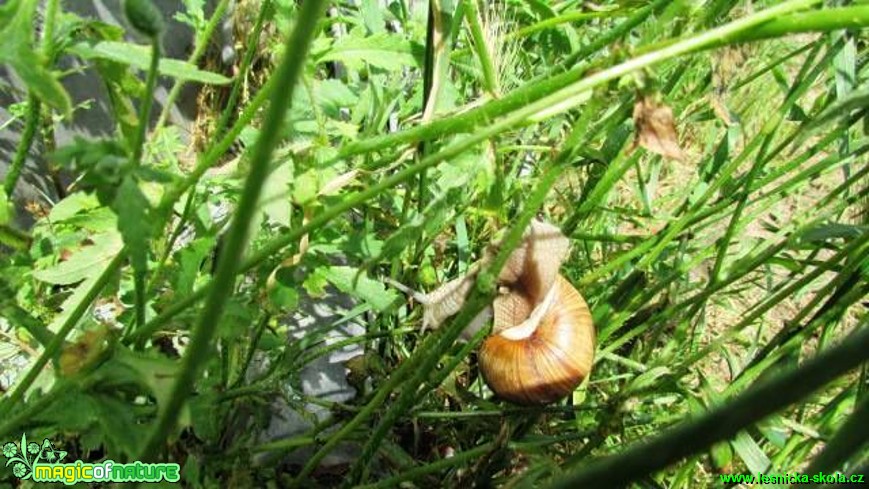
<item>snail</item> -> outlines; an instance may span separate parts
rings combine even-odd
[[[484,380],[497,396],[514,403],[527,405],[551,403],[568,396],[589,375],[594,358],[595,335],[589,308],[580,294],[558,271],[569,252],[569,242],[556,226],[537,220],[531,223],[520,245],[512,252],[498,278],[499,292],[492,305],[481,313],[463,334],[466,339],[493,317],[492,334],[484,340],[479,353],[479,367]],[[465,276],[448,282],[429,294],[410,293],[424,306],[423,328],[435,328],[460,310],[482,266],[492,259],[494,254],[489,250],[480,261],[472,266]],[[389,282],[408,293],[408,288]]]

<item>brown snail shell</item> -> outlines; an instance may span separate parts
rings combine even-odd
[[[554,285],[540,304],[531,313],[526,313],[529,307],[527,298],[515,292],[497,300],[495,306],[496,327],[515,316],[528,318],[520,323],[496,331],[484,341],[479,354],[479,366],[485,381],[498,396],[518,404],[544,404],[553,402],[568,396],[589,374],[593,363],[595,338],[590,311],[581,295],[565,278],[559,275]]]
[[[582,296],[558,271],[569,253],[569,241],[556,226],[534,219],[526,231],[521,244],[512,252],[498,277],[498,284],[504,292],[470,324],[464,333],[466,340],[493,315],[493,334],[484,341],[479,356],[480,369],[485,381],[499,397],[520,404],[543,404],[553,402],[569,395],[590,373],[595,349],[595,335],[590,312]],[[494,257],[494,250],[488,250],[486,255],[463,276],[446,283],[430,294],[419,294],[393,281],[388,282],[411,295],[424,305],[423,329],[436,328],[462,308],[481,267]]]

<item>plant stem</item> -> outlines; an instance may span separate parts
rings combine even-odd
[[[216,286],[212,288],[197,322],[182,361],[181,369],[166,406],[162,406],[155,426],[139,457],[143,460],[153,459],[173,428],[201,367],[208,358],[212,339],[219,323],[227,300],[234,291],[235,277],[246,244],[249,224],[254,215],[263,184],[267,176],[272,153],[280,138],[285,115],[291,104],[292,98],[283,94],[292,94],[305,65],[308,50],[318,27],[318,21],[324,10],[325,2],[321,0],[307,0],[302,4],[295,27],[285,46],[284,56],[274,75],[280,96],[274,97],[267,113],[261,133],[253,149],[250,169],[239,204],[218,263],[214,279]]]
[[[470,28],[475,50],[483,71],[483,84],[486,91],[493,97],[497,98],[500,94],[500,90],[497,75],[497,71],[494,65],[489,44],[486,39],[481,20],[477,0],[466,0],[465,16]]]
[[[150,118],[155,88],[158,75],[159,62],[161,54],[159,38],[156,37],[151,40],[151,61],[146,80],[145,90],[142,98],[139,116],[139,124],[135,138],[132,145],[132,162],[135,167],[140,166],[144,149],[144,144],[148,128],[150,125]]]
[[[838,377],[857,367],[869,358],[869,330],[864,320],[852,334],[842,340],[838,346],[828,349],[798,368],[757,383],[727,404],[696,419],[680,425],[649,441],[632,447],[619,454],[595,460],[555,480],[549,487],[553,489],[583,487],[620,487],[660,470],[719,441],[727,440],[745,428],[788,406],[801,400]]]
[[[4,189],[6,194],[11,200],[27,158],[29,152],[35,137],[37,129],[40,123],[41,103],[31,92],[28,96],[28,106],[25,121],[25,126],[18,144],[11,164],[4,181]]]

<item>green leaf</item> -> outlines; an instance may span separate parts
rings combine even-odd
[[[37,4],[37,0],[20,0],[5,6],[0,16],[0,39],[3,39],[3,46],[0,50],[0,63],[9,64],[33,94],[39,99],[65,115],[71,113],[71,104],[70,97],[55,76],[45,67],[45,61],[39,52],[32,48],[33,38],[34,15]]]
[[[731,443],[737,455],[741,458],[748,468],[750,472],[755,474],[760,473],[765,473],[771,465],[770,460],[753,439],[753,438],[744,431],[739,433]]]
[[[317,269],[314,274],[322,277],[341,291],[367,302],[377,311],[385,311],[398,297],[394,290],[386,288],[384,284],[359,273],[359,269],[347,266],[332,266]]]
[[[830,222],[832,223],[820,224],[811,228],[800,237],[800,244],[822,242],[837,238],[852,239],[861,236],[869,227],[865,226]]]
[[[151,428],[148,424],[141,423],[129,403],[110,395],[100,394],[95,394],[93,406],[96,412],[99,426],[102,433],[106,452],[117,458],[130,458],[136,455],[142,447]]]
[[[54,224],[62,223],[74,217],[80,213],[84,213],[90,210],[98,208],[100,205],[97,199],[94,195],[82,192],[75,192],[67,196],[62,200],[56,204],[52,208],[49,214],[49,220]]]
[[[411,42],[396,35],[385,33],[380,33],[367,37],[363,37],[359,29],[352,31],[349,35],[337,40],[323,53],[316,58],[316,62],[338,61],[342,62],[352,69],[361,69],[366,64],[390,71],[395,71],[407,66],[417,65],[414,46]]]
[[[32,276],[38,280],[55,285],[69,285],[99,275],[107,264],[119,253],[123,245],[121,237],[118,233],[107,233],[91,238],[92,245],[82,247],[79,251],[75,253],[67,260],[46,269],[33,271]]]
[[[268,292],[269,301],[274,306],[277,311],[284,311],[293,310],[298,306],[299,300],[299,292],[296,287],[296,285],[292,279],[293,268],[279,268],[275,273],[276,280],[274,281],[274,285],[269,287]]]
[[[316,83],[314,87],[314,98],[319,106],[331,117],[335,118],[339,117],[339,110],[342,108],[350,108],[355,106],[358,102],[358,96],[349,87],[339,80],[333,79],[327,79]]]
[[[336,170],[330,169],[312,168],[296,178],[293,183],[292,195],[292,199],[296,204],[303,205],[312,201],[316,198],[323,187],[337,176]]]
[[[150,57],[150,50],[145,46],[129,43],[110,41],[103,41],[96,44],[80,43],[73,46],[68,50],[84,59],[105,59],[125,64],[144,71],[148,69]],[[180,60],[164,58],[160,60],[159,69],[160,74],[181,80],[216,85],[223,85],[232,82],[229,78],[219,74],[201,70],[194,65]]]
[[[192,292],[194,287],[204,260],[208,257],[215,244],[215,237],[206,237],[195,240],[177,253],[178,271],[175,275],[173,291],[178,297],[183,297]]]
[[[153,353],[140,353],[134,352],[124,347],[118,347],[112,359],[100,366],[99,373],[108,385],[137,385],[146,389],[146,391],[156,399],[158,407],[161,408],[167,404],[181,364]],[[189,416],[185,407],[183,427],[189,425]]]
[[[265,181],[260,199],[260,204],[265,214],[272,223],[284,226],[290,226],[291,208],[290,198],[289,194],[290,190],[290,183],[293,179],[293,167],[292,162],[288,161],[275,168],[269,175]]]
[[[132,176],[127,176],[123,181],[117,192],[113,207],[118,216],[118,228],[128,249],[133,269],[138,273],[143,273],[147,268],[147,262],[151,229],[150,206],[147,199]]]

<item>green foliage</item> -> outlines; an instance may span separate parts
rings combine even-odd
[[[4,45],[0,53],[0,63],[7,64],[11,66],[26,85],[38,98],[65,115],[71,111],[71,102],[69,96],[55,76],[45,65],[47,61],[42,53],[33,48],[34,40],[33,30],[35,14],[38,2],[34,0],[13,0],[0,7],[0,36],[3,40]]]
[[[32,230],[17,230],[10,201],[25,159],[17,158],[0,194],[0,241],[11,249],[0,257],[0,373],[16,371],[14,378],[1,377],[0,439],[48,437],[86,461],[168,458],[179,463],[190,487],[269,485],[574,487],[578,484],[690,487],[714,486],[724,472],[860,471],[865,465],[866,360],[869,229],[867,222],[869,47],[864,40],[869,14],[865,4],[830,7],[815,1],[596,2],[421,2],[335,2],[329,18],[321,17],[324,1],[238,1],[233,19],[245,50],[231,78],[212,71],[217,62],[206,48],[229,3],[221,0],[209,18],[204,0],[185,0],[176,19],[195,29],[195,50],[187,61],[161,58],[158,46],[125,43],[123,29],[61,12],[46,16],[48,39],[35,40],[33,0],[13,0],[0,7],[1,62],[15,70],[30,92],[11,109],[25,127],[16,154],[52,147],[47,159],[75,176],[67,194],[48,209],[35,209]],[[480,377],[475,356],[487,328],[465,343],[456,340],[497,291],[496,273],[535,216],[557,224],[571,240],[572,252],[561,273],[578,287],[591,307],[598,335],[594,371],[567,400],[544,407],[513,407],[495,397]],[[54,126],[72,111],[54,62],[71,56],[103,78],[117,130],[106,139],[79,139],[55,149]],[[467,272],[486,250],[495,251],[461,312],[434,332],[420,333],[421,308],[386,283],[426,292]],[[201,83],[200,118],[187,143],[183,128],[167,125],[168,106],[151,126],[150,105],[157,74],[173,78],[170,102],[187,82]],[[328,356],[353,345],[362,353],[343,364],[356,396],[340,403],[310,390]],[[131,24],[154,41],[164,22],[148,0],[124,2]],[[264,440],[281,404],[307,422],[288,439]],[[344,445],[357,448],[347,465],[319,466]],[[280,464],[287,451],[304,450],[302,466]],[[293,321],[316,323],[301,333]],[[247,148],[227,154],[237,140]]]

